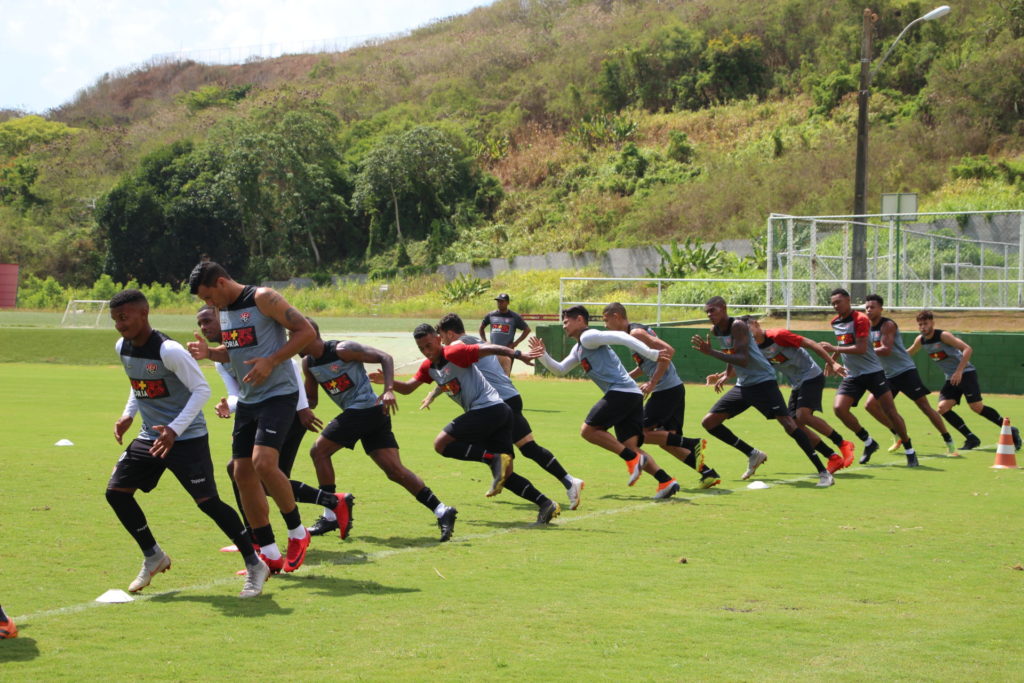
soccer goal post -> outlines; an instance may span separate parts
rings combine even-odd
[[[108,309],[108,300],[86,300],[72,299],[68,303],[61,321],[61,327],[70,328],[97,328],[104,314]]]

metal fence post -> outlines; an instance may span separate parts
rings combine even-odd
[[[772,288],[774,264],[774,237],[773,222],[774,218],[770,216],[767,222],[766,249],[766,270],[767,274],[766,293],[767,305],[770,306],[772,302],[772,297],[773,293]]]

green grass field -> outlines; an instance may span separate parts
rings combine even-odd
[[[661,503],[648,499],[656,486],[650,476],[628,489],[622,461],[581,441],[577,428],[599,391],[588,381],[526,379],[519,382],[537,439],[587,484],[579,511],[565,511],[550,528],[531,528],[537,509],[508,493],[485,500],[489,474],[481,464],[445,460],[431,450],[432,437],[456,413],[454,403],[441,399],[429,413],[416,410],[421,394],[402,398],[396,428],[405,460],[445,502],[460,509],[454,540],[439,546],[434,517],[357,452],[338,453],[339,488],[356,494],[355,525],[351,539],[317,538],[299,572],[271,579],[262,598],[238,600],[240,557],[217,551],[227,542],[168,474],[154,493],[140,496],[155,535],[175,563],[132,604],[100,605],[93,600],[109,588],[126,589],[142,557],[103,499],[104,484],[120,452],[111,432],[128,390],[120,367],[0,363],[2,431],[0,442],[0,601],[20,625],[19,639],[0,642],[0,680],[177,680],[260,679],[573,680],[588,678],[628,680],[1020,680],[1024,598],[1021,508],[1024,471],[991,470],[997,430],[976,415],[967,418],[987,445],[956,460],[939,456],[941,441],[919,413],[900,399],[923,463],[914,471],[886,453],[838,474],[835,488],[816,490],[810,464],[776,425],[748,413],[729,423],[771,456],[757,476],[771,488],[751,491],[738,479],[746,461],[739,453],[712,441],[707,458],[726,477],[720,488],[701,492],[694,472],[655,448],[652,453],[685,487],[678,497]],[[564,505],[563,487],[521,456],[515,468]],[[693,433],[715,395],[704,387],[690,386],[687,421]],[[229,458],[229,426],[208,412],[218,473]],[[1020,423],[1024,400],[992,395],[990,402]],[[293,476],[313,482],[310,461],[301,454]],[[303,520],[310,524],[319,512],[304,505]],[[74,447],[53,447],[60,438],[72,439]],[[211,370],[215,398],[222,389]],[[334,417],[323,402],[320,417]]]

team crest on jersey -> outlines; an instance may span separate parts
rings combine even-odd
[[[495,331],[505,333],[509,333],[511,328],[510,324],[504,323],[496,323],[492,325],[492,331]]]
[[[161,379],[130,379],[133,394],[136,399],[153,399],[165,397],[169,395],[169,391],[165,382]]]
[[[321,385],[329,395],[334,396],[342,393],[352,387],[353,383],[347,374],[342,375],[321,383]]]
[[[340,364],[336,363],[334,363],[329,366],[331,372],[335,373],[339,372],[341,368]]]
[[[592,369],[592,365],[586,357],[581,360],[581,365],[584,370],[584,372],[589,373]]]
[[[152,363],[146,363],[145,368],[146,372],[151,375],[155,375],[158,370],[158,364],[150,362]]]
[[[929,354],[930,358],[936,361],[940,361],[944,360],[949,356],[944,351],[940,350]]]
[[[247,323],[251,318],[251,312],[247,311],[243,311],[239,316],[241,321]]]
[[[785,363],[788,359],[785,354],[780,351],[774,355],[768,358],[771,363],[776,364],[780,364]]]
[[[222,331],[222,342],[227,349],[243,348],[256,345],[257,341],[254,327],[251,326],[247,327],[242,327],[227,331]]]
[[[881,341],[879,340],[875,340],[873,343],[873,347],[876,348],[876,349],[881,347],[882,345]]]
[[[841,333],[836,335],[838,343],[841,345],[851,345],[855,343],[854,339],[854,335],[850,333]]]
[[[638,366],[642,365],[643,359],[638,353],[634,353],[633,352],[632,357],[636,365]]]
[[[458,378],[454,378],[442,385],[441,384],[441,389],[447,393],[452,396],[456,396],[460,393],[461,389],[461,384]]]

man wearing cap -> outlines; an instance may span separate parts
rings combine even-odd
[[[531,333],[531,328],[519,314],[509,309],[510,296],[506,293],[502,293],[495,298],[498,308],[485,315],[479,329],[479,336],[483,343],[488,343],[486,328],[490,326],[491,334],[489,342],[493,344],[514,348],[520,344]],[[507,376],[511,373],[512,359],[503,356],[496,356]],[[523,330],[517,339],[515,336],[516,330]]]

